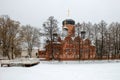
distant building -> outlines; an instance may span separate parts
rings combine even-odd
[[[90,40],[91,39],[86,38],[85,35],[86,32],[82,30],[81,31],[78,35],[75,35],[76,30],[75,21],[71,19],[67,19],[63,21],[62,26],[63,24],[62,29],[62,36],[58,36],[58,34],[56,33],[53,34],[54,39],[52,40],[54,41],[47,41],[47,44],[45,46],[45,50],[40,50],[39,53],[39,57],[41,58],[45,58],[47,60],[53,60],[51,59],[60,60],[76,60],[93,59],[95,58],[96,50],[95,46],[93,45],[92,44]]]
[[[25,49],[23,51],[22,49],[21,56],[22,57],[27,57],[25,58],[30,57],[28,53],[28,51],[29,50]],[[33,49],[31,53],[31,54],[33,58],[37,57],[38,53],[38,49]],[[37,54],[36,55],[36,53],[37,53]]]

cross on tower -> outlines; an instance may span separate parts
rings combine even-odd
[[[70,10],[68,9],[67,17],[68,16],[69,18],[70,14]]]

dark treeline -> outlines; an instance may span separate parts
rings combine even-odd
[[[0,54],[5,57],[6,55],[8,58],[9,59],[13,59],[17,57],[20,57],[21,55],[22,49],[23,51],[25,47],[26,48],[28,52],[29,56],[30,57],[31,57],[31,53],[33,49],[33,47],[39,47],[40,43],[39,37],[40,35],[40,29],[38,29],[34,27],[33,27],[30,25],[21,26],[20,23],[20,22],[13,20],[8,16],[6,15],[4,16],[0,16]]]
[[[20,22],[13,20],[8,16],[0,16],[0,54],[1,54],[8,57],[8,59],[14,59],[16,57],[21,55],[22,49],[23,48],[27,48],[29,56],[31,57],[32,56],[31,53],[34,47],[39,47],[40,45],[40,35],[41,37],[40,29],[33,27],[30,25],[21,26],[20,23]],[[116,22],[112,22],[111,24],[107,24],[106,22],[102,20],[101,22],[93,24],[91,22],[87,23],[84,23],[86,22],[76,24],[76,28],[78,26],[80,26],[80,28],[84,28],[84,29],[86,32],[87,37],[92,40],[94,44],[96,47],[96,58],[102,59],[103,58],[120,58],[120,23]],[[51,24],[46,23],[45,22],[43,26],[47,29],[45,30],[50,31],[51,32],[44,33],[47,34],[48,33],[49,35],[53,33],[51,31],[55,31],[54,29],[52,30],[51,30],[48,28],[46,27],[50,27],[52,25],[54,26],[55,25],[55,28],[59,25],[57,25],[57,21],[56,19],[55,24],[52,22],[51,23]],[[49,19],[52,19],[52,17],[49,17]],[[52,40],[52,37],[50,36],[51,37],[50,39]],[[58,30],[57,28],[56,30]]]
[[[102,20],[102,21],[97,24],[96,23],[94,24],[90,23],[92,22],[86,23],[84,22],[80,24],[79,22],[76,26],[78,26],[78,25],[83,28],[84,28],[85,32],[86,30],[87,36],[88,38],[93,40],[94,42],[95,47],[96,45],[96,57],[97,59],[101,59],[105,58],[106,59],[111,59],[109,58],[115,59],[120,58],[120,23],[116,22],[112,22],[111,24],[107,24],[106,22]]]

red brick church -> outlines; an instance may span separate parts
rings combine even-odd
[[[90,39],[86,38],[85,39],[85,34],[86,32],[82,30],[81,31],[78,35],[75,35],[76,30],[75,21],[71,19],[67,19],[65,20],[64,20],[62,24],[63,24],[62,29],[62,36],[58,36],[58,34],[56,33],[53,34],[54,38],[55,37],[53,41],[48,41],[46,45],[45,46],[45,50],[43,50],[39,51],[39,57],[41,58],[45,58],[47,60],[53,60],[51,59],[58,60],[84,60],[93,59],[95,58],[96,50],[95,46],[93,45],[92,44]]]

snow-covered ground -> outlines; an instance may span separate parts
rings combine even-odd
[[[41,62],[43,64],[39,64],[35,66],[31,67],[26,67],[28,68],[24,67],[0,67],[0,80],[120,80],[120,64],[119,62],[115,63],[96,63],[92,64],[94,63],[84,64],[44,64]]]

